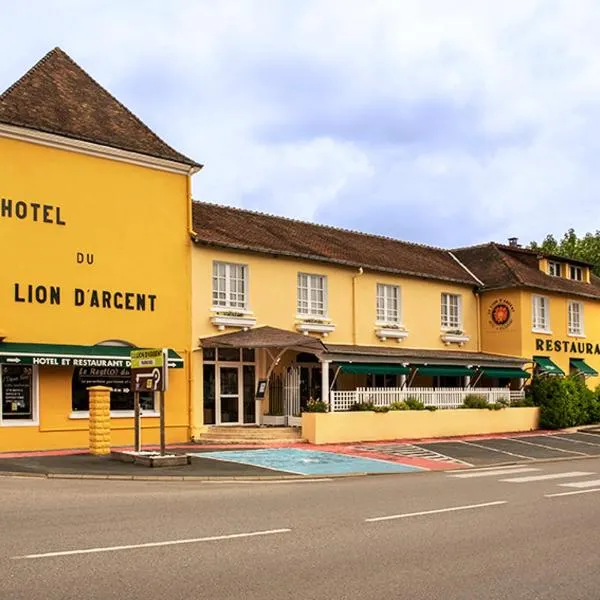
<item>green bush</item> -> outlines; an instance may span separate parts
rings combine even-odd
[[[375,407],[374,403],[371,401],[367,401],[369,402],[356,402],[350,406],[349,411],[374,411]]]
[[[534,378],[527,392],[527,400],[540,407],[540,426],[549,429],[556,429],[596,423],[600,421],[600,393],[589,390],[581,377],[575,376],[562,377],[552,376],[539,376]]]
[[[432,406],[426,406],[425,409],[431,412],[434,412],[438,410],[438,407],[434,405]]]
[[[404,411],[409,409],[405,401],[395,401],[390,404],[389,409],[392,411]]]
[[[385,413],[389,412],[390,408],[389,406],[375,406],[374,405],[373,410],[375,413]]]
[[[328,405],[324,402],[320,400],[309,400],[303,412],[320,413],[324,413],[328,412]]]
[[[417,398],[411,397],[410,397],[405,400],[406,407],[407,405],[408,410],[425,410],[425,406],[423,402]]]
[[[485,396],[476,394],[468,394],[465,398],[463,402],[462,408],[475,409],[485,409],[490,408],[490,404]]]

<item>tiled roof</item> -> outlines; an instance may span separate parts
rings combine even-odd
[[[440,363],[462,363],[467,362],[476,365],[490,366],[497,365],[520,364],[527,362],[526,358],[481,352],[473,352],[425,349],[395,348],[391,347],[325,344],[328,354],[341,359],[345,357],[345,360],[360,360],[360,357],[375,359],[390,359],[394,358],[400,361],[419,364]]]
[[[550,292],[600,299],[600,279],[593,274],[590,283],[576,281],[560,277],[550,276],[539,269],[538,263],[540,254],[534,251],[491,243],[490,244],[454,250],[453,254],[484,283],[485,288],[492,289],[501,289],[519,287],[532,288]],[[560,261],[581,265],[587,265],[579,261],[572,261],[563,257],[555,257]]]
[[[196,243],[243,250],[329,262],[373,270],[454,282],[476,286],[477,282],[452,256],[447,250],[399,241],[389,238],[330,227],[214,204],[193,202],[193,225]]]
[[[94,80],[63,51],[58,47],[51,51],[0,96],[0,123],[27,128],[155,157],[193,166],[200,166],[196,162],[176,151],[164,142],[124,106]]]

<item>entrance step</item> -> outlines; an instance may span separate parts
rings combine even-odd
[[[216,426],[209,428],[207,432],[202,433],[197,441],[204,444],[236,444],[263,445],[285,443],[296,443],[306,441],[301,437],[301,433],[298,428],[290,427],[240,427]]]

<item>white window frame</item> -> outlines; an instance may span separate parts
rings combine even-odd
[[[583,269],[582,267],[574,265],[569,265],[569,276],[571,280],[578,281],[583,281],[583,275],[584,277]],[[579,275],[579,277],[573,277],[574,273],[580,274]]]
[[[576,337],[585,337],[584,320],[584,306],[583,302],[577,301],[568,301],[568,335]],[[573,318],[576,313],[578,315],[577,324]],[[574,307],[577,307],[577,311],[573,311]],[[579,325],[576,329],[575,325]]]
[[[300,319],[310,318],[327,319],[328,311],[328,294],[327,275],[298,272],[297,281],[297,317]],[[322,293],[322,310],[317,309],[319,302],[312,299],[313,292]],[[304,299],[301,298],[301,290],[306,290],[306,308],[303,307]],[[322,282],[320,286],[314,285],[318,282]]]
[[[3,419],[3,410],[0,410],[0,426],[5,427],[18,427],[39,426],[39,367],[34,365],[12,365],[15,366],[32,366],[32,419]],[[2,375],[0,369],[0,401],[2,398]]]
[[[402,309],[401,286],[392,284],[376,283],[376,325],[388,325],[386,324],[398,325],[402,325]],[[395,301],[396,307],[393,306]]]
[[[561,277],[561,263],[560,263],[556,261],[548,261],[548,273],[550,276],[557,277]]]
[[[537,295],[532,295],[532,331],[542,333],[551,333],[550,324],[550,300],[547,296]]]
[[[462,295],[459,294],[443,292],[441,295],[440,318],[441,316],[441,331],[449,331],[458,330],[463,331],[463,326]],[[454,320],[452,313],[452,307],[451,299],[456,299],[456,312],[457,310],[456,320]]]
[[[232,311],[244,313],[248,313],[249,268],[247,264],[237,263],[232,263],[221,261],[213,261],[212,282],[211,292],[212,296],[212,311]],[[243,297],[242,301],[237,300],[233,300],[233,295],[241,293],[232,289],[232,284],[233,278],[232,271],[232,267],[241,268],[241,273],[243,285]],[[224,290],[220,290],[215,287],[216,279],[224,278]],[[224,267],[224,276],[218,273],[219,267]],[[216,296],[220,293],[224,293],[226,297],[222,300]]]

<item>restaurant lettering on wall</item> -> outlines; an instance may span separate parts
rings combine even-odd
[[[535,338],[535,347],[536,351],[544,352],[562,352],[575,354],[600,355],[600,344],[588,342],[579,342],[567,340],[558,340]]]

